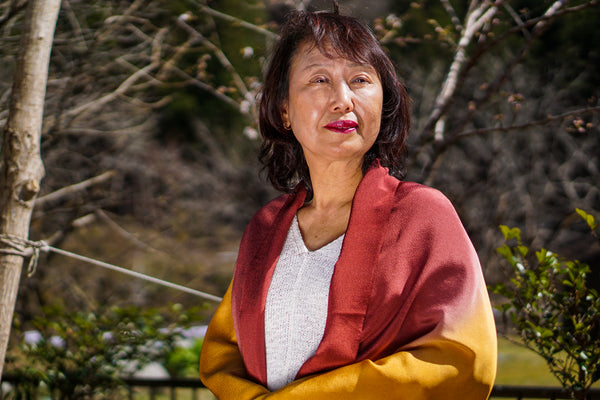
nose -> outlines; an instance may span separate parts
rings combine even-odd
[[[331,101],[330,111],[334,113],[347,113],[352,111],[354,107],[353,100],[353,94],[351,88],[344,82],[342,82],[337,85],[335,85],[332,97],[332,103]]]

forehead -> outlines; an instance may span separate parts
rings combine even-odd
[[[297,71],[308,70],[321,67],[329,66],[340,63],[349,68],[368,70],[376,72],[375,68],[369,63],[351,59],[350,57],[344,57],[344,55],[337,54],[331,46],[326,44],[318,46],[315,42],[305,41],[297,49],[292,58],[291,69]]]

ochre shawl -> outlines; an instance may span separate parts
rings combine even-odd
[[[377,165],[367,171],[354,196],[349,224],[331,284],[325,333],[315,355],[302,366],[294,382],[273,393],[266,389],[266,369],[264,335],[264,308],[271,277],[294,215],[304,203],[306,191],[301,185],[293,194],[278,197],[255,215],[243,236],[232,284],[210,323],[201,354],[200,374],[205,385],[221,399],[402,399],[479,400],[488,398],[495,377],[496,365],[496,334],[490,304],[477,255],[451,203],[438,191],[418,184],[400,181],[388,175],[386,169]]]

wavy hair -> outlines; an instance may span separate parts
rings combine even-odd
[[[383,166],[388,168],[390,174],[402,180],[405,160],[405,143],[410,123],[409,107],[410,101],[404,85],[398,76],[394,65],[371,30],[357,19],[332,13],[295,11],[290,13],[282,28],[280,37],[274,48],[265,76],[260,98],[259,119],[259,126],[262,138],[259,158],[270,181],[277,190],[288,193],[302,180],[307,187],[311,196],[312,188],[308,167],[301,147],[291,131],[285,129],[282,117],[283,105],[288,98],[290,69],[294,57],[300,45],[306,42],[312,43],[325,55],[332,58],[341,57],[357,63],[365,63],[371,65],[379,75],[383,90],[383,101],[380,130],[376,141],[363,158],[363,173],[377,158]]]

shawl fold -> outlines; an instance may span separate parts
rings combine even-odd
[[[334,268],[330,290],[325,334],[314,356],[307,360],[298,373],[295,381],[276,392],[270,393],[266,388],[266,365],[264,335],[264,308],[270,281],[294,215],[304,203],[307,191],[300,185],[292,194],[280,196],[264,207],[254,216],[243,236],[232,284],[209,326],[201,357],[201,376],[204,382],[220,399],[299,398],[381,398],[386,394],[393,398],[428,399],[487,399],[494,381],[496,365],[496,333],[488,296],[477,255],[451,203],[437,190],[414,183],[399,181],[389,175],[386,169],[377,164],[366,172],[356,192],[340,256]]]

